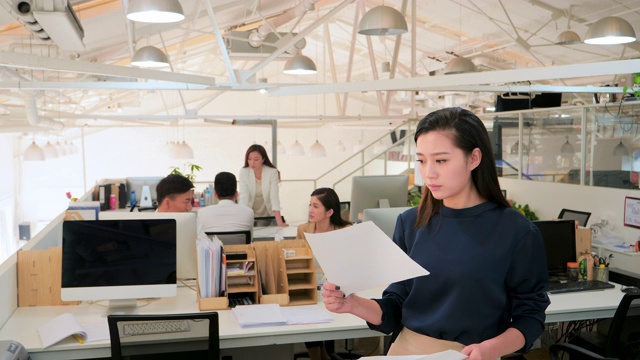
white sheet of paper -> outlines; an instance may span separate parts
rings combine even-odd
[[[416,355],[394,356],[378,356],[362,357],[359,359],[366,360],[462,360],[467,359],[467,356],[457,351],[453,350],[448,350],[430,355]]]
[[[323,323],[335,321],[328,311],[315,304],[313,305],[307,305],[283,307],[281,308],[281,312],[287,320],[287,324],[291,325],[298,324]]]
[[[372,222],[365,222],[360,224],[338,230],[317,234],[305,233],[306,238],[312,250],[315,257],[322,268],[328,281],[340,286],[341,290],[347,295],[359,291],[387,285],[395,282],[429,274],[429,272],[413,260],[396,245],[389,237]]]
[[[270,326],[283,325],[287,325],[287,320],[282,313],[279,304],[255,304],[253,305],[240,305],[233,308],[232,311],[241,327]]]

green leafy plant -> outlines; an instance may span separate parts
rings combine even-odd
[[[171,174],[175,174],[184,176],[190,180],[191,182],[195,181],[196,175],[196,173],[202,170],[202,167],[198,165],[190,163],[186,163],[184,166],[184,170],[182,170],[178,167],[173,167],[171,172],[169,173]]]
[[[514,202],[512,206],[513,208],[517,210],[522,214],[528,219],[532,221],[536,220],[540,220],[539,219],[533,210],[532,211],[527,203],[523,206]]]
[[[414,185],[409,188],[408,193],[407,206],[415,206],[419,205],[421,198],[422,194],[421,193],[421,187]]]
[[[640,73],[634,73],[632,74],[633,78],[633,85],[631,89],[627,86],[623,87],[623,93],[628,94],[626,93],[631,94],[635,97],[640,97]],[[628,90],[633,90],[631,91],[633,92],[628,92]]]

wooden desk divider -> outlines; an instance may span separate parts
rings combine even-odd
[[[279,242],[273,241],[262,241],[253,243],[258,261],[259,278],[261,283],[260,290],[260,298],[259,302],[262,304],[271,304],[288,305],[289,303],[287,276],[285,269],[284,255]]]
[[[65,305],[72,305],[79,304],[79,301],[62,301],[61,296],[61,283],[62,249],[59,245],[58,247],[52,247],[46,250],[19,250],[17,256],[18,307],[34,306]]]

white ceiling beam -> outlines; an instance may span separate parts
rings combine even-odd
[[[92,63],[80,61],[72,61],[43,57],[27,54],[4,51],[0,51],[0,66],[7,66],[17,68],[21,68],[89,74],[153,80],[214,86],[216,85],[215,78],[211,77],[187,74],[183,74],[154,70],[142,69],[138,68]]]
[[[285,86],[269,89],[268,96],[286,96],[319,94],[323,93],[404,90],[430,90],[446,88],[455,89],[460,88],[462,84],[468,85],[503,84],[526,81],[554,80],[561,79],[620,74],[627,74],[640,72],[640,60],[624,60],[600,62],[584,64],[561,65],[536,68],[530,68],[511,70],[502,70],[486,72],[446,75],[428,77],[408,78],[344,83],[309,85]]]
[[[103,90],[205,90],[209,89],[220,90],[221,88],[198,84],[186,83],[162,82],[151,81],[147,82],[113,82],[109,81],[101,82],[62,82],[40,81],[30,82],[32,81],[0,81],[0,89],[13,90],[63,90],[80,89]]]

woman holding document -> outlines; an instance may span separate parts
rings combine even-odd
[[[367,321],[371,329],[399,335],[389,350],[389,355],[425,355],[451,349],[465,353],[470,360],[494,360],[512,352],[528,349],[544,330],[545,310],[550,303],[546,291],[548,281],[545,250],[540,233],[534,225],[518,212],[510,208],[500,189],[492,149],[487,131],[480,119],[469,111],[459,108],[446,108],[430,113],[418,124],[415,135],[417,164],[425,185],[420,205],[405,212],[398,217],[393,239],[412,259],[429,271],[430,275],[393,283],[385,290],[381,299],[366,299],[353,294],[344,295],[336,284],[324,283],[322,294],[326,308],[337,313],[351,313]]]
[[[298,226],[297,233],[297,238],[306,240],[305,233],[322,233],[340,229],[352,225],[348,222],[340,217],[340,201],[338,196],[334,190],[330,188],[318,188],[311,193],[309,205],[309,222]],[[330,359],[329,355],[335,353],[334,340],[307,342],[305,344],[311,360],[326,360]],[[324,275],[316,263],[316,273],[319,280]]]

